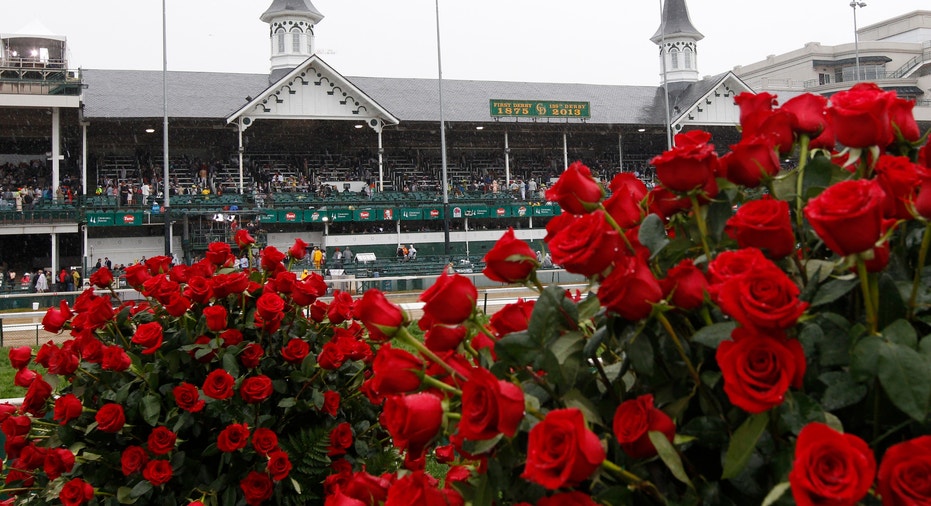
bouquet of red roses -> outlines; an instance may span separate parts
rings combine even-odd
[[[538,283],[536,254],[509,230],[485,257],[487,278],[537,288],[538,298],[513,303],[489,318],[476,309],[477,289],[463,276],[443,274],[422,296],[424,318],[408,326],[401,310],[376,290],[365,293],[355,312],[380,344],[363,391],[382,411],[381,421],[409,470],[384,489],[389,504],[402,481],[404,493],[427,504],[791,504],[924,504],[931,501],[928,423],[931,383],[928,252],[931,234],[931,152],[911,113],[914,104],[870,84],[859,84],[830,98],[805,93],[778,106],[775,95],[740,94],[741,140],[719,156],[708,133],[699,130],[678,134],[675,147],[653,158],[659,185],[651,189],[629,174],[620,174],[604,186],[584,164],[574,162],[546,194],[564,210],[547,224],[546,240],[553,262],[590,280],[585,294]],[[327,505],[376,505],[382,500],[336,483],[329,491]],[[433,461],[447,465],[446,473],[424,472]],[[782,167],[786,156],[798,161],[793,167]]]
[[[71,337],[62,344],[45,343],[34,355],[29,346],[10,350],[17,384],[27,389],[22,406],[0,405],[0,428],[5,436],[2,492],[10,504],[101,504],[294,505],[323,501],[323,480],[337,469],[350,469],[362,462],[373,472],[395,471],[399,456],[382,448],[386,434],[378,424],[378,409],[357,392],[374,356],[364,328],[352,318],[351,294],[337,291],[326,304],[321,299],[328,287],[318,273],[299,279],[287,266],[305,256],[307,245],[298,239],[286,254],[270,246],[261,251],[257,269],[239,270],[229,244],[211,243],[205,259],[192,265],[171,265],[169,257],[156,257],[127,268],[127,282],[145,296],[143,301],[120,303],[109,289],[114,279],[107,267],[94,272],[90,280],[101,291],[85,290],[70,308],[66,302],[48,311],[42,323],[49,332],[69,331]],[[252,258],[254,239],[243,229],[236,234],[237,244]]]

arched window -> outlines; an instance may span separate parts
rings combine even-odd
[[[670,67],[675,70],[679,68],[679,50],[676,48],[672,48],[670,51]]]
[[[686,47],[683,51],[684,61],[684,65],[686,69],[690,69],[694,68],[693,59],[692,48]]]
[[[296,30],[292,32],[292,53],[301,53],[301,33]]]
[[[277,54],[281,54],[285,53],[285,33],[282,29],[282,31],[277,32]]]

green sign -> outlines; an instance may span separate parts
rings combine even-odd
[[[334,222],[353,221],[353,211],[349,209],[334,209],[330,211],[330,220]]]
[[[537,206],[532,206],[532,215],[537,216],[551,216],[555,215],[559,208],[555,206],[547,205],[541,205]]]
[[[495,117],[545,117],[568,118],[590,118],[590,102],[515,100],[490,99],[490,116]]]
[[[305,210],[303,214],[303,221],[309,223],[319,223],[324,221],[324,218],[329,219],[328,212],[321,210]]]
[[[419,220],[423,218],[423,208],[400,208],[399,212],[401,220]]]
[[[291,223],[300,222],[303,217],[303,212],[299,210],[280,210],[278,213],[278,223]]]
[[[87,212],[87,222],[88,226],[94,227],[101,226],[110,226],[114,225],[114,217],[112,212],[103,211],[105,212]]]

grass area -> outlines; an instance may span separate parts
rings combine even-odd
[[[9,357],[9,348],[0,348],[0,399],[15,398],[23,397],[25,394],[25,389],[14,385],[14,378],[16,371],[10,364]]]

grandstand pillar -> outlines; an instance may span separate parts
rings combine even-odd
[[[563,146],[564,166],[564,170],[565,170],[569,167],[568,159],[567,136],[567,134],[564,130],[563,135]]]
[[[51,150],[52,172],[52,185],[51,187],[52,195],[57,195],[60,178],[59,172],[60,168],[59,160],[60,154],[60,107],[52,107],[52,143]]]
[[[239,191],[240,195],[244,195],[243,163],[243,156],[244,150],[242,133],[243,135],[243,129],[242,118],[240,117],[237,122],[238,140],[238,152],[239,174]]]
[[[510,188],[510,177],[509,156],[510,150],[508,142],[508,133],[506,129],[504,134],[505,174],[506,181],[505,182],[505,188]]]
[[[59,272],[58,265],[58,234],[52,232],[51,237],[51,249],[50,253],[51,259],[51,277],[53,278],[48,280],[50,287],[57,280],[58,272]]]
[[[377,132],[378,136],[378,162],[379,178],[378,191],[383,193],[383,181],[384,177],[383,162],[383,156],[384,152],[383,143],[382,130],[379,128]]]
[[[619,132],[618,137],[619,163],[619,171],[622,172],[624,171],[623,154],[624,156],[623,147],[623,134]]]

